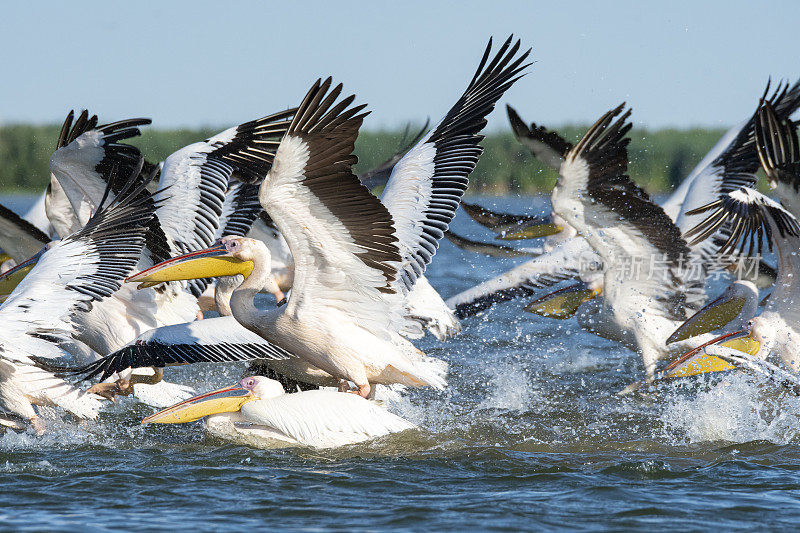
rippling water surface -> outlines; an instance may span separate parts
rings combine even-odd
[[[364,444],[327,451],[304,449],[265,450],[236,445],[204,435],[200,424],[142,427],[138,421],[153,410],[124,400],[90,424],[56,423],[45,437],[11,434],[0,438],[0,527],[37,530],[72,530],[86,523],[94,529],[211,529],[219,527],[385,529],[499,529],[580,528],[795,527],[800,517],[800,399],[774,391],[751,377],[730,374],[700,383],[675,383],[623,400],[613,394],[642,374],[640,359],[630,351],[581,331],[575,322],[547,320],[522,312],[522,302],[514,302],[465,322],[463,334],[444,345],[427,337],[419,347],[450,362],[450,387],[446,392],[413,391],[392,409],[423,428]],[[445,241],[429,272],[432,283],[447,297],[521,261],[487,258],[458,250]],[[228,384],[243,371],[241,366],[206,367],[167,369],[167,378],[189,384],[202,391]],[[474,237],[487,236],[460,213],[454,228]],[[531,199],[504,199],[495,205],[513,210],[533,210]]]

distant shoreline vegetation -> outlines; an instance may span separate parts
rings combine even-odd
[[[653,193],[667,192],[683,179],[724,133],[723,129],[697,129],[682,130],[671,129],[655,130],[633,129],[631,135],[629,173],[635,181]],[[490,133],[483,142],[485,152],[472,176],[469,193],[484,195],[530,194],[552,189],[557,173],[540,164],[509,133]],[[0,193],[41,192],[49,180],[48,160],[54,149],[60,126],[0,125]],[[160,161],[176,149],[213,135],[218,129],[195,129],[163,130],[144,128],[142,136],[131,140],[151,162]],[[359,136],[356,147],[359,163],[355,170],[361,172],[382,163],[399,147],[403,132],[399,131],[363,131]],[[557,130],[573,143],[585,132],[587,127],[569,126]]]

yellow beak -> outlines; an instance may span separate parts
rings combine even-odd
[[[740,314],[745,303],[745,299],[740,297],[727,297],[723,295],[709,303],[687,320],[674,332],[670,336],[665,343],[669,344],[685,340],[721,328],[733,320]]]
[[[593,290],[585,288],[580,284],[571,286],[560,289],[535,300],[525,307],[524,310],[544,317],[559,319],[565,319],[572,318],[581,304],[598,296],[602,290]]]
[[[496,238],[502,240],[512,240],[533,239],[557,234],[563,231],[563,227],[554,223],[549,217],[537,220],[531,221],[519,226],[512,226],[500,233]]]
[[[724,335],[702,345],[685,354],[665,368],[662,374],[662,378],[672,378],[685,377],[714,372],[724,371],[734,369],[735,365],[717,356],[706,354],[702,349],[712,344],[719,344],[754,356],[760,351],[760,343],[748,335],[743,337],[743,331]]]
[[[245,403],[258,399],[253,393],[237,384],[233,386],[220,389],[191,398],[144,418],[141,424],[153,423],[176,424],[191,422],[210,415],[227,412],[238,412]]]
[[[243,261],[230,255],[223,244],[219,244],[210,248],[182,255],[165,261],[127,278],[127,282],[140,282],[139,288],[146,288],[164,282],[196,279],[235,275],[240,274],[246,278],[250,275],[254,267],[253,261]]]
[[[13,268],[0,275],[0,302],[3,302],[14,290],[37,264],[43,253],[43,251],[33,256],[29,259],[19,264]]]

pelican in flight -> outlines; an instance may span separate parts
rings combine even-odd
[[[750,188],[742,188],[722,196],[718,200],[695,210],[693,214],[706,215],[705,219],[687,235],[701,239],[721,223],[729,220],[735,229],[723,248],[732,251],[738,246],[750,256],[761,252],[764,245],[775,251],[778,261],[778,277],[763,312],[756,317],[754,305],[745,306],[731,294],[725,294],[710,304],[677,330],[669,339],[675,341],[712,330],[721,323],[734,319],[749,321],[741,332],[755,349],[742,355],[743,350],[732,347],[724,351],[712,344],[705,350],[715,355],[733,356],[736,361],[752,361],[748,354],[762,360],[771,354],[777,355],[787,369],[794,373],[800,372],[800,315],[797,308],[800,303],[800,257],[800,227],[794,214],[786,209],[800,207],[800,200],[797,186],[800,182],[800,148],[797,135],[797,125],[788,118],[782,119],[770,103],[766,102],[759,110],[756,123],[756,144],[760,161],[772,189],[776,192],[780,204]]]
[[[207,430],[213,435],[263,447],[307,446],[317,448],[329,448],[362,442],[382,436],[415,428],[412,424],[378,406],[375,402],[350,394],[342,394],[332,390],[312,390],[287,394],[281,384],[274,380],[261,376],[249,376],[234,385],[191,398],[143,419],[142,423],[185,423],[204,418]]]
[[[598,255],[603,265],[603,295],[600,310],[618,329],[629,331],[644,364],[647,382],[655,378],[656,363],[676,348],[666,346],[666,339],[676,326],[685,320],[694,305],[704,297],[701,280],[691,279],[683,263],[691,260],[692,253],[677,226],[662,209],[651,200],[645,191],[634,184],[626,174],[628,159],[627,152],[630,110],[623,113],[624,104],[605,114],[593,125],[582,139],[565,154],[552,195],[553,212],[579,233]]]
[[[153,216],[155,204],[143,184],[135,187],[132,181],[107,205],[101,200],[98,210],[79,231],[47,246],[41,253],[36,266],[15,289],[0,308],[3,326],[0,330],[0,426],[21,430],[31,425],[39,434],[44,430],[44,424],[33,405],[56,405],[80,418],[95,418],[101,405],[101,397],[78,389],[41,367],[37,361],[68,357],[87,358],[96,355],[79,340],[75,315],[112,294],[137,264],[145,241],[146,229]]]
[[[335,377],[355,384],[361,396],[368,397],[374,384],[445,387],[445,381],[401,333],[415,326],[407,317],[406,297],[434,256],[439,241],[451,221],[482,150],[479,146],[486,116],[503,93],[520,77],[530,50],[517,56],[521,44],[508,39],[490,62],[491,41],[468,88],[444,119],[396,164],[380,201],[352,173],[354,142],[363,118],[363,105],[351,107],[354,95],[338,101],[342,85],[331,89],[331,80],[317,81],[305,97],[277,151],[273,166],[261,184],[260,202],[285,237],[295,262],[294,284],[286,305],[263,313],[252,303],[258,288],[271,282],[264,277],[269,271],[270,257],[246,238],[228,238],[208,249],[195,252],[131,277],[131,281],[146,283],[186,277],[178,272],[189,264],[214,258],[216,265],[197,275],[214,276],[221,262],[227,264],[222,274],[232,275],[230,264],[240,264],[245,280],[233,293],[230,307],[236,320],[255,333]]]

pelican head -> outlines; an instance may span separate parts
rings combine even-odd
[[[737,329],[742,328],[749,317],[753,317],[756,313],[759,300],[757,287],[751,281],[743,280],[738,280],[727,287],[723,294],[706,305],[680,326],[667,340],[667,344],[681,341],[719,329],[738,319],[739,323],[734,325]]]
[[[209,248],[177,256],[131,276],[125,281],[141,283],[139,288],[144,288],[164,282],[216,277],[241,275],[246,279],[251,275],[257,263],[262,272],[269,272],[271,265],[271,256],[265,244],[259,240],[235,236],[227,236],[221,238]],[[269,280],[265,283],[269,286]]]
[[[210,415],[231,412],[238,412],[246,403],[258,400],[264,400],[274,398],[284,394],[283,388],[279,382],[262,376],[249,376],[232,386],[223,388],[188,399],[147,417],[142,420],[142,424],[154,423],[177,424],[191,422]]]

